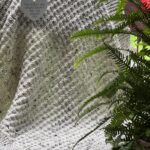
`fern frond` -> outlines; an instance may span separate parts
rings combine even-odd
[[[116,14],[120,14],[124,9],[127,1],[125,0],[119,0],[116,11]]]
[[[92,106],[84,111],[83,113],[79,113],[78,116],[79,120],[76,122],[80,122],[79,121],[83,119],[81,118],[83,118],[90,113],[91,113],[97,109],[101,106],[110,105],[111,107],[112,103],[111,101],[105,101],[107,102],[96,103]]]
[[[74,69],[76,69],[82,61],[89,57],[90,57],[105,50],[107,48],[103,45],[101,46],[100,46],[86,53],[82,56],[78,58],[77,59],[74,64]]]
[[[109,21],[116,21],[125,22],[125,21],[130,23],[128,24],[134,23],[132,22],[144,20],[144,16],[145,17],[140,11],[138,12],[134,13],[136,12],[134,12],[130,14],[126,15],[128,14],[117,14],[110,16],[106,18],[101,18],[97,20],[93,23],[92,22],[92,27],[94,24],[94,26],[99,24],[108,22]]]
[[[100,82],[101,79],[108,74],[117,73],[118,73],[118,70],[108,70],[104,72],[103,72],[101,76],[98,78],[97,82]]]
[[[108,97],[109,99],[112,95],[116,95],[115,94],[119,88],[120,86],[124,81],[124,76],[122,76],[121,74],[119,75],[111,82],[101,91],[96,94],[88,99],[83,103],[79,109],[79,113],[89,104],[95,99],[101,97]]]
[[[103,41],[104,38],[106,38],[106,36],[109,37],[109,35],[122,34],[134,35],[137,36],[137,33],[129,31],[121,30],[123,28],[118,27],[117,28],[111,29],[105,29],[101,30],[97,29],[93,30],[94,29],[88,29],[82,30],[78,32],[73,33],[71,37],[73,39],[79,38],[81,37],[85,37],[96,36],[94,37],[98,36],[96,37],[100,36],[99,37],[101,36]]]
[[[110,118],[110,116],[106,116],[101,122],[101,123],[97,125],[94,129],[89,132],[76,142],[77,143],[73,146],[72,150],[74,150],[75,147],[83,140],[95,131],[108,121]],[[103,129],[102,127],[101,129]]]
[[[86,29],[76,32],[72,33],[71,38],[72,39],[74,39],[84,37],[85,38],[89,36],[95,36],[100,38],[100,30],[98,29],[93,29],[95,30],[91,29]]]
[[[138,37],[144,42],[148,45],[150,45],[150,35],[149,35],[145,33],[143,33],[145,32],[139,29],[135,26],[137,32],[136,33],[137,38]]]
[[[120,48],[113,47],[105,43],[104,43],[107,48],[107,52],[110,57],[114,59],[117,65],[119,65],[119,67],[123,70],[126,68],[130,68],[130,67],[128,63],[128,57],[126,57],[120,52]]]
[[[143,49],[138,53],[139,55],[145,57],[143,56],[147,56],[150,57],[150,49],[146,48]],[[145,46],[145,45],[144,44],[144,46]]]

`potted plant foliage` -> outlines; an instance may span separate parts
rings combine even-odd
[[[103,23],[107,23],[111,21],[117,23],[116,27],[112,29],[106,27],[105,29],[100,29],[95,27],[94,29],[89,28],[72,34],[72,38],[75,39],[80,37],[95,36],[101,36],[102,43],[101,46],[94,48],[96,49],[91,50],[84,55],[77,59],[75,63],[75,67],[85,59],[103,51],[107,52],[108,56],[115,60],[116,65],[118,66],[117,73],[117,77],[112,81],[101,91],[87,100],[82,106],[81,110],[87,105],[91,103],[95,98],[103,97],[112,98],[113,108],[113,112],[111,116],[111,121],[105,128],[106,141],[112,144],[114,150],[150,150],[150,62],[148,58],[150,57],[150,0],[120,0],[118,3],[117,10],[115,14],[111,16],[102,18],[93,23],[92,26],[95,26]],[[128,49],[112,45],[107,42],[109,36],[109,40],[116,36],[117,35],[131,35],[137,37],[137,47],[142,47],[137,52],[132,49]],[[124,51],[128,52],[128,56],[124,56],[120,51]],[[85,137],[91,133],[91,132],[85,136]]]

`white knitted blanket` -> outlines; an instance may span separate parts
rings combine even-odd
[[[113,66],[113,62],[103,54],[94,56],[88,59],[76,70],[73,69],[74,60],[79,56],[99,44],[99,42],[95,38],[91,38],[72,41],[69,38],[71,33],[85,28],[102,15],[108,15],[113,12],[115,3],[114,0],[106,5],[99,8],[96,5],[96,0],[48,0],[48,7],[42,18],[36,21],[32,21],[23,14],[20,9],[20,0],[1,0],[0,3],[0,150],[71,150],[74,144],[82,137],[98,125],[109,112],[107,104],[101,107],[87,116],[75,126],[77,118],[78,109],[84,100],[95,94],[98,90],[102,88],[107,81],[111,80],[111,76],[107,76],[101,83],[97,83],[97,79],[104,70],[111,69]],[[103,130],[98,129],[76,146],[75,150],[110,150],[110,145],[106,145]]]

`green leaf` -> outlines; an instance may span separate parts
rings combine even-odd
[[[134,142],[132,141],[128,143],[124,148],[124,146],[119,150],[133,150],[133,146]]]
[[[97,104],[96,102],[95,105],[94,105],[87,109],[82,113],[79,113],[78,115],[79,119],[78,122],[84,117],[95,110],[99,108],[101,106],[110,105],[113,103],[110,101],[105,101],[107,102],[102,102]]]
[[[104,124],[110,119],[110,116],[106,116],[101,122],[102,123],[100,123],[92,130],[86,134],[76,142],[77,143],[73,146],[72,150],[74,150],[75,147],[83,140],[90,135]]]
[[[148,35],[150,35],[150,28],[149,27],[145,27],[143,32]]]
[[[126,22],[122,22],[124,23],[122,24],[117,27],[113,29],[104,29],[102,30],[98,29],[92,30],[94,29],[86,29],[81,31],[75,32],[71,35],[71,39],[81,38],[82,37],[87,37],[85,38],[93,36],[97,37],[101,37],[102,41],[107,35],[107,38],[112,36],[109,35],[125,34],[133,35],[137,35],[137,33],[128,31],[122,30],[123,29],[127,26]],[[145,39],[148,40],[150,39]]]
[[[72,39],[81,38],[82,37],[87,38],[89,36],[95,36],[99,38],[101,36],[100,33],[101,33],[99,29],[94,29],[96,30],[90,29],[86,29],[76,32],[72,33],[71,38]]]
[[[99,83],[101,79],[108,74],[117,73],[119,71],[115,70],[108,70],[103,73],[102,74],[98,79],[97,83],[98,81]]]
[[[73,66],[75,70],[76,69],[82,61],[89,57],[93,56],[93,55],[101,52],[107,49],[106,48],[103,44],[102,46],[100,46],[86,53],[82,56],[78,58],[77,59],[74,64]]]
[[[130,14],[126,15],[128,14],[116,14],[108,17],[104,17],[99,19],[92,23],[92,26],[99,25],[97,24],[105,23],[109,21],[113,21],[114,22],[115,21],[120,23],[120,25],[123,21],[124,22],[128,23],[129,26],[130,24],[135,22],[136,21],[143,20],[144,16],[140,11],[138,12],[134,13],[136,12],[134,12]]]
[[[120,75],[118,76],[111,82],[101,91],[96,94],[85,101],[81,106],[79,110],[80,113],[84,108],[85,107],[95,99],[101,97],[110,97],[114,95],[116,93],[120,86],[124,81],[124,80],[123,76]]]
[[[147,129],[146,132],[146,136],[149,137],[150,137],[150,129]]]
[[[127,0],[119,0],[116,11],[116,14],[119,14],[124,10]]]

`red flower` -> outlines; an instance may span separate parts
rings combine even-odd
[[[143,11],[145,12],[150,11],[150,0],[141,0],[141,2],[142,6],[141,6]]]

